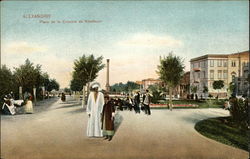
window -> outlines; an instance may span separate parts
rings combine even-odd
[[[224,70],[223,73],[223,78],[226,79],[227,78],[227,74],[228,74],[227,70]]]
[[[235,67],[236,67],[236,61],[232,61],[232,65],[230,66]]]
[[[227,60],[224,60],[223,65],[225,67],[227,67]]]
[[[222,66],[222,60],[218,60],[217,62],[217,66],[220,67]]]
[[[203,78],[206,78],[206,75],[204,70],[203,74]]]
[[[210,70],[210,78],[213,79],[214,79],[214,70]]]
[[[200,73],[198,71],[198,79],[200,79]]]
[[[222,70],[218,70],[218,79],[221,79],[222,77]]]
[[[210,67],[214,67],[214,60],[210,60]]]

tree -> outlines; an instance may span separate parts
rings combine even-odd
[[[82,87],[80,83],[81,83],[81,81],[74,78],[73,78],[70,83],[70,89],[73,91],[81,91],[82,89]]]
[[[234,82],[230,82],[228,89],[229,95],[231,95],[233,97],[237,96],[236,95],[236,86]]]
[[[42,91],[41,90],[41,87],[44,86],[47,91],[51,91],[52,89],[59,90],[59,86],[58,82],[54,79],[50,79],[48,74],[41,71],[41,65],[37,64],[36,66],[28,59],[26,59],[25,64],[21,65],[17,68],[14,68],[14,72],[13,74],[15,79],[17,83],[17,87],[20,86],[23,88],[22,92],[33,92],[33,88],[36,88],[36,93],[38,96],[38,97],[42,94],[38,92]]]
[[[105,65],[103,64],[102,63],[103,58],[102,56],[95,58],[94,55],[91,54],[90,56],[86,56],[84,55],[77,60],[75,60],[74,64],[73,79],[76,79],[81,82],[79,84],[81,87],[86,85],[86,84],[91,82],[98,76],[98,72],[103,69]]]
[[[203,91],[205,98],[206,96],[206,95],[208,92],[208,87],[207,86],[203,86]]]
[[[52,79],[52,81],[51,79],[48,87],[48,90],[49,92],[53,90],[54,90],[58,91],[60,86],[58,82],[54,79]]]
[[[0,99],[3,99],[4,96],[8,94],[12,91],[15,92],[15,86],[14,88],[15,83],[14,80],[13,75],[10,69],[7,68],[6,65],[3,65],[0,69]]]
[[[216,81],[214,81],[213,84],[213,89],[220,91],[218,90],[224,87],[224,81],[220,80]],[[218,91],[217,98],[218,100],[219,94],[219,93]]]
[[[33,88],[37,88],[38,89],[42,84],[42,78],[41,65],[39,65],[33,66],[35,65],[28,60],[30,59],[26,59],[25,64],[21,65],[17,68],[14,68],[14,77],[18,84],[18,85],[23,87],[23,91],[32,92],[33,92]]]
[[[84,55],[78,59],[74,61],[74,65],[73,78],[71,82],[75,82],[70,84],[75,88],[79,88],[80,87],[83,91],[83,95],[84,97],[82,103],[83,108],[85,104],[85,88],[86,84],[88,85],[87,88],[87,97],[89,93],[89,84],[98,76],[98,72],[103,69],[105,65],[103,64],[102,63],[103,58],[102,56],[95,58],[94,55],[90,54],[92,55],[86,56]]]
[[[118,93],[123,92],[129,93],[127,92],[132,92],[132,91],[140,88],[140,85],[136,83],[131,81],[127,81],[127,82],[128,83],[124,84],[120,82],[121,83],[117,83],[111,86],[111,90],[114,92],[120,92]]]
[[[184,73],[184,63],[182,59],[178,56],[176,56],[171,53],[168,53],[170,54],[166,57],[160,58],[160,65],[158,65],[158,69],[157,73],[159,74],[161,80],[166,84],[169,89],[169,94],[170,98],[169,100],[170,110],[172,110],[172,93],[174,88],[179,84],[182,77]]]

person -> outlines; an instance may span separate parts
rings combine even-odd
[[[111,141],[114,134],[114,122],[115,108],[113,103],[110,99],[108,95],[106,94],[104,98],[105,99],[105,103],[103,107],[102,116],[102,125],[103,135],[105,140],[108,139],[108,141]]]
[[[134,108],[136,113],[140,113],[140,108],[139,107],[140,101],[140,97],[139,90],[136,95],[134,97],[134,105],[135,103]]]
[[[143,103],[145,111],[145,114],[151,115],[150,106],[149,106],[151,101],[151,97],[148,90],[146,90],[146,92],[143,96]]]
[[[103,109],[104,101],[104,97],[103,93],[99,92],[98,89],[100,89],[100,84],[96,82],[92,84],[91,87],[92,88],[88,98],[86,112],[88,116],[87,132],[87,136],[90,137],[101,137],[103,136],[101,128],[101,114]]]
[[[16,108],[10,98],[10,96],[5,95],[4,100],[4,102],[2,108],[3,113],[7,115],[15,115],[16,113]]]
[[[32,114],[33,112],[32,96],[30,93],[29,93],[26,95],[25,103],[26,103],[24,106],[24,110],[26,114]]]
[[[66,99],[65,93],[62,93],[61,99],[64,103]]]

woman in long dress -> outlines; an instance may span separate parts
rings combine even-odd
[[[104,103],[104,97],[103,93],[99,92],[98,93],[98,88],[100,88],[100,85],[97,83],[96,83],[91,86],[93,90],[89,95],[88,99],[86,113],[87,111],[88,117],[87,134],[88,137],[101,137],[103,136],[101,128],[101,115]]]
[[[32,114],[33,112],[33,106],[32,101],[32,97],[33,96],[29,95],[26,100],[26,105],[25,103],[24,109],[26,114]]]

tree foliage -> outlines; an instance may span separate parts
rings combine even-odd
[[[102,56],[95,58],[92,54],[88,56],[84,55],[78,59],[74,61],[74,69],[71,82],[71,86],[72,90],[78,90],[84,86],[88,83],[93,81],[94,80],[95,80],[98,75],[98,72],[103,69],[105,65],[103,64],[102,63],[103,58]]]
[[[195,94],[196,92],[197,94],[198,87],[193,85],[194,86],[191,86],[190,90],[191,88],[191,93]]]
[[[170,105],[170,109],[172,109],[172,92],[175,87],[179,84],[182,77],[184,73],[184,63],[182,59],[178,56],[176,56],[171,53],[168,53],[170,54],[166,57],[160,58],[160,65],[158,65],[158,70],[157,72],[160,77],[161,80],[166,84],[169,89],[170,101],[169,100]]]
[[[14,86],[15,84],[14,80],[13,75],[10,69],[7,68],[6,65],[3,65],[0,69],[0,99],[3,99],[4,95],[9,94],[11,91],[16,92],[18,92],[16,91]]]
[[[0,75],[1,81],[1,88],[0,93],[1,97],[6,94],[10,93],[11,91],[16,95],[18,96],[19,86],[23,87],[22,88],[23,93],[27,91],[28,92],[32,93],[34,88],[38,89],[37,90],[36,92],[38,99],[41,95],[41,87],[44,86],[47,91],[50,91],[54,89],[59,91],[59,86],[58,82],[54,79],[50,79],[48,74],[46,72],[42,72],[41,69],[41,65],[34,65],[29,59],[25,59],[25,63],[14,69],[13,74],[4,64],[1,69]]]
[[[217,90],[223,88],[224,86],[224,81],[220,80],[216,81],[214,81],[213,84],[213,89]]]
[[[124,84],[120,82],[121,83],[117,83],[111,86],[111,91],[113,92],[117,92],[121,93],[119,92],[124,92],[128,93],[134,91],[132,90],[140,89],[140,85],[136,83],[131,81],[126,81],[128,82]]]

